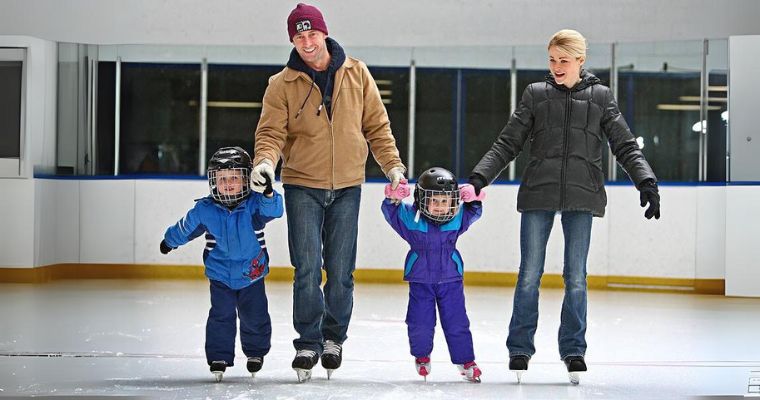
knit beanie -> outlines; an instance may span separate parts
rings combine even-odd
[[[322,13],[316,7],[302,3],[299,3],[291,12],[287,20],[287,27],[290,41],[292,42],[294,36],[298,33],[310,30],[317,30],[322,32],[326,35],[328,35],[328,31]]]

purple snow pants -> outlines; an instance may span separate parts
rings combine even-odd
[[[452,363],[457,364],[463,364],[474,360],[472,337],[469,328],[469,320],[466,313],[463,285],[463,280],[445,283],[431,284],[409,282],[409,300],[406,321],[411,351],[412,355],[416,358],[429,356],[432,351],[436,320],[436,304],[440,313],[441,323],[448,347]]]

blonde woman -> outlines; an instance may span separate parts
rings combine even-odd
[[[510,357],[510,369],[516,371],[518,383],[535,351],[534,336],[537,327],[539,287],[544,268],[546,246],[556,213],[560,213],[565,243],[563,276],[565,288],[558,339],[560,357],[566,363],[572,384],[579,384],[579,372],[585,371],[587,295],[586,266],[593,217],[603,217],[607,200],[604,185],[602,158],[606,142],[639,191],[642,207],[649,205],[644,215],[648,219],[660,217],[657,179],[622,116],[610,89],[600,83],[599,79],[583,69],[586,58],[586,40],[578,31],[566,29],[554,34],[548,44],[548,61],[550,73],[544,81],[531,84],[525,90],[518,106],[495,142],[472,171],[469,181],[477,192],[495,179],[500,173],[521,151],[525,143],[530,141],[530,160],[523,174],[517,201],[517,210],[522,213],[520,240],[521,258],[507,343]]]

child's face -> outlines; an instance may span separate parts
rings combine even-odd
[[[242,192],[244,183],[244,178],[241,169],[228,169],[224,170],[218,170],[215,175],[218,194],[225,195],[235,195]]]
[[[428,200],[428,211],[431,215],[436,216],[443,216],[447,215],[451,212],[453,199],[449,195],[443,194],[435,194],[430,196]]]

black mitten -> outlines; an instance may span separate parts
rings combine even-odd
[[[650,179],[647,179],[640,184],[638,188],[640,192],[640,203],[641,207],[645,207],[648,203],[649,205],[644,214],[647,219],[651,219],[653,216],[656,220],[660,218],[660,196],[659,196],[657,183]]]
[[[167,254],[174,249],[166,244],[165,240],[162,240],[160,244],[160,252],[163,254]]]

